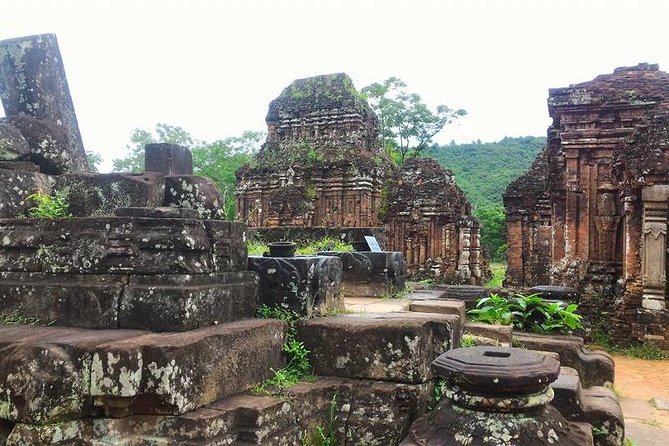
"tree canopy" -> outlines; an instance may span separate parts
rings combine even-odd
[[[445,105],[438,105],[434,111],[422,102],[420,95],[406,91],[407,85],[401,80],[395,77],[391,77],[380,83],[374,83],[362,89],[362,94],[366,96],[370,105],[378,116],[381,129],[381,144],[384,149],[399,165],[403,164],[406,157],[418,157],[429,145],[433,137],[447,125],[462,116],[466,115],[466,111],[462,109],[454,110]]]

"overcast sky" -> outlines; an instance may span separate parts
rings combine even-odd
[[[86,150],[101,152],[109,169],[113,157],[122,156],[133,127],[149,129],[159,122],[180,125],[197,138],[210,141],[239,134],[245,130],[263,130],[268,105],[293,79],[342,71],[349,74],[358,88],[394,76],[401,78],[430,105],[444,104],[467,110],[469,115],[434,138],[441,143],[497,140],[505,136],[544,135],[549,122],[546,106],[547,89],[592,79],[615,68],[644,62],[659,63],[662,70],[669,71],[669,1],[661,0],[568,0],[464,1],[380,0],[239,0],[107,0],[0,0],[0,39],[43,33],[57,34]]]

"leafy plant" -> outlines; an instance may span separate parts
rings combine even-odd
[[[260,394],[271,395],[281,391],[298,383],[299,382],[308,378],[311,371],[311,366],[308,355],[311,352],[305,348],[303,342],[296,340],[296,331],[295,322],[300,319],[299,315],[294,311],[277,307],[272,307],[265,305],[261,305],[258,309],[257,313],[260,318],[285,320],[288,324],[288,329],[283,349],[286,361],[286,365],[279,370],[271,369],[274,375],[270,378],[256,385],[253,389],[254,393]]]
[[[69,211],[69,203],[64,191],[60,191],[56,192],[52,195],[42,193],[39,191],[29,196],[25,199],[36,204],[28,210],[28,217],[35,218],[59,218],[72,217],[72,215]]]
[[[463,348],[476,346],[476,340],[473,336],[469,335],[463,335],[461,340],[460,347],[464,347]]]
[[[250,240],[247,244],[248,255],[263,255],[264,253],[269,251],[268,245],[260,241]]]
[[[507,267],[506,263],[495,262],[490,264],[490,268],[492,273],[492,277],[485,285],[486,288],[497,288],[502,286],[505,277],[506,271],[506,267]]]
[[[8,313],[0,313],[0,325],[40,325],[41,323],[40,319],[25,316],[16,311]]]
[[[582,316],[575,313],[578,307],[575,303],[566,306],[559,302],[548,302],[537,294],[526,295],[518,294],[511,300],[493,293],[488,297],[479,299],[475,308],[467,313],[475,320],[492,324],[513,325],[517,330],[541,333],[561,332],[565,333],[582,328]]]
[[[331,400],[330,405],[327,426],[320,424],[315,425],[311,432],[304,432],[301,439],[301,446],[336,446],[337,444],[335,425],[337,417],[337,394],[335,394]]]
[[[296,251],[296,255],[314,255],[318,252],[324,251],[349,252],[353,250],[353,246],[340,240],[340,239],[332,237],[324,237],[323,239],[307,242],[299,242]],[[247,243],[248,255],[261,255],[269,250],[268,245],[261,241],[251,240]]]

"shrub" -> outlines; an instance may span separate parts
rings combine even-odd
[[[576,313],[578,306],[575,304],[565,305],[559,302],[547,302],[537,294],[526,295],[518,294],[512,300],[493,293],[488,297],[479,299],[475,309],[469,311],[468,313],[474,320],[492,324],[512,325],[517,329],[523,331],[530,331],[538,333],[546,333],[557,332],[566,333],[582,328],[582,316]]]
[[[38,191],[37,193],[29,195],[26,199],[26,201],[31,201],[36,204],[28,210],[28,217],[35,218],[59,218],[72,217],[72,215],[69,211],[69,203],[65,194],[63,191],[57,192],[53,195],[44,194]]]

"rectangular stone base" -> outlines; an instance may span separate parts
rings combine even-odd
[[[36,318],[45,324],[98,329],[113,328],[133,328],[157,331],[184,331],[255,316],[257,302],[257,278],[252,272],[242,272],[195,275],[164,275],[148,276],[97,274],[0,273],[0,313],[15,313]]]
[[[407,433],[411,422],[426,411],[433,389],[432,383],[412,385],[373,381],[324,378],[312,383],[301,383],[289,390],[285,398],[243,394],[223,399],[200,409],[178,416],[145,416],[135,415],[122,419],[105,418],[76,420],[42,426],[23,424],[16,425],[9,437],[7,446],[30,444],[35,446],[46,445],[95,444],[117,445],[138,444],[222,445],[229,444],[288,446],[299,445],[318,425],[325,430],[332,425],[337,439],[336,444],[397,445]]]
[[[284,364],[283,347],[285,325],[282,321],[251,319],[180,333],[153,333],[135,330],[92,330],[58,327],[12,326],[0,325],[0,420],[38,424],[84,417],[98,416],[102,413],[112,417],[121,417],[133,414],[180,414],[193,410],[250,387],[267,378]]]

